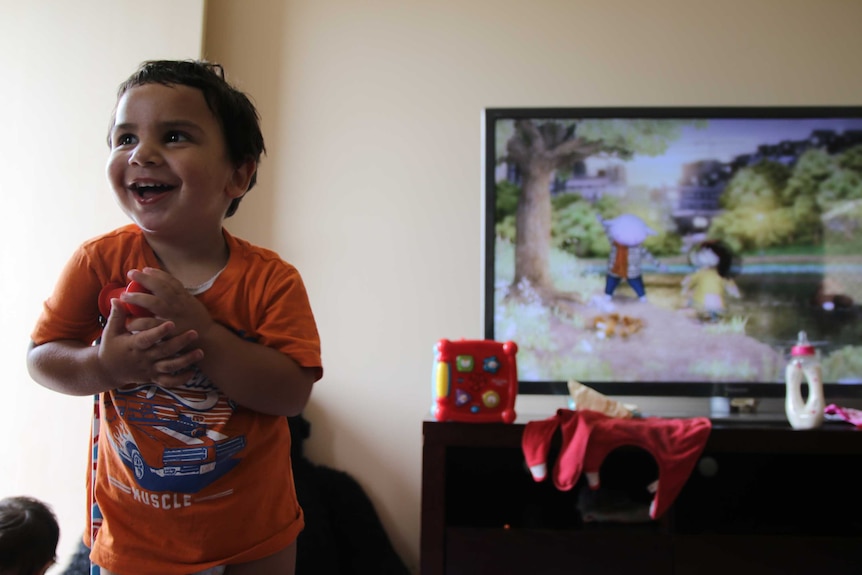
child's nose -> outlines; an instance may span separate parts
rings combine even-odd
[[[158,147],[145,142],[141,141],[135,147],[129,157],[129,164],[146,165],[151,165],[160,163],[161,157]]]

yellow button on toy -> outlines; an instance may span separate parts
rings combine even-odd
[[[500,395],[495,391],[490,390],[483,393],[482,398],[484,405],[489,408],[493,408],[498,406],[500,402]]]

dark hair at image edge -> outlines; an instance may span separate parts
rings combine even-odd
[[[260,117],[254,105],[246,95],[225,80],[223,67],[216,63],[194,60],[154,60],[145,62],[118,88],[117,101],[129,90],[135,87],[155,83],[167,86],[182,85],[200,89],[209,108],[218,120],[222,128],[230,160],[236,168],[250,159],[258,165],[261,157],[265,152],[265,145],[260,126]],[[233,199],[226,213],[227,218],[235,213],[242,198]],[[252,189],[256,183],[257,175],[256,169],[251,178],[247,191]],[[112,115],[111,126],[115,123],[116,109]]]
[[[0,573],[10,573],[28,575],[39,573],[45,565],[54,560],[59,537],[59,526],[53,511],[45,504],[35,498],[24,496],[17,496],[0,499]]]

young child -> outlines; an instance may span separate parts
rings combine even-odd
[[[25,496],[14,496],[0,500],[0,575],[43,575],[55,562],[55,556],[60,532],[57,520],[51,509],[44,503],[34,498]]]
[[[725,293],[735,298],[741,298],[740,291],[733,279],[734,269],[734,254],[726,244],[718,240],[706,240],[697,245],[690,254],[690,260],[696,271],[684,277],[681,283],[682,294],[687,300],[687,305],[693,307],[699,318],[708,322],[718,322],[726,311]]]
[[[305,524],[292,479],[288,417],[302,412],[315,381],[322,376],[319,336],[304,285],[298,271],[275,253],[230,235],[222,226],[254,183],[264,145],[257,112],[248,98],[225,81],[220,65],[197,61],[147,61],[120,86],[109,135],[108,180],[122,210],[133,223],[82,243],[68,262],[34,329],[27,362],[32,377],[43,386],[70,395],[99,394],[98,460],[91,480],[99,514],[84,538],[102,575],[293,574],[296,537]],[[107,321],[100,321],[98,299],[105,285],[135,281],[146,289],[112,299]],[[151,316],[130,313],[143,307]]]

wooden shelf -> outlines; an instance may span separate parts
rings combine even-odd
[[[831,422],[816,430],[794,431],[783,421],[715,423],[702,456],[710,465],[694,472],[670,511],[658,521],[642,523],[585,523],[578,512],[578,499],[585,487],[581,483],[569,492],[556,491],[551,482],[534,483],[523,461],[521,439],[526,421],[523,417],[513,424],[424,421],[421,556],[421,575],[536,573],[673,573],[678,575],[800,573],[822,572],[827,568],[857,568],[862,540],[862,490],[845,465],[862,453],[862,436],[848,424]],[[621,448],[610,455],[601,469],[603,488],[614,477],[616,465],[638,481],[658,471],[652,457],[637,448]]]

